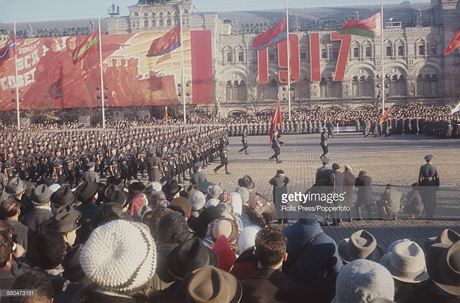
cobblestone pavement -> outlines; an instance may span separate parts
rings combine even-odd
[[[338,134],[329,140],[329,153],[330,163],[347,164],[351,165],[356,175],[359,170],[366,170],[373,179],[375,192],[383,191],[384,184],[390,183],[394,185],[408,186],[417,181],[419,169],[425,162],[423,158],[427,153],[434,156],[432,163],[438,168],[441,180],[441,189],[438,193],[438,207],[436,211],[436,217],[460,217],[460,140],[448,140],[414,135],[383,137],[371,137],[365,138],[358,134]],[[230,138],[229,153],[229,169],[232,175],[225,175],[223,168],[215,175],[212,169],[218,165],[217,161],[207,168],[205,172],[211,182],[220,183],[226,190],[234,190],[237,186],[237,179],[248,173],[253,178],[256,184],[256,191],[271,199],[272,187],[267,183],[275,174],[277,169],[283,169],[291,181],[288,188],[289,192],[299,191],[304,192],[313,184],[316,170],[321,165],[319,157],[321,153],[319,133],[312,135],[297,135],[283,136],[282,140],[285,144],[282,148],[280,160],[284,161],[280,165],[267,159],[272,153],[267,136],[249,137],[249,155],[238,154],[241,144],[239,136]],[[405,188],[400,189],[404,192],[408,190]]]

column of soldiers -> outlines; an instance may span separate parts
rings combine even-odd
[[[183,127],[175,129],[168,128],[154,129],[150,128],[122,129],[106,131],[81,131],[37,133],[18,132],[0,134],[0,187],[13,177],[18,176],[24,180],[36,182],[44,177],[52,180],[57,183],[76,185],[81,181],[82,175],[89,167],[94,167],[94,171],[102,178],[113,176],[126,182],[131,179],[147,178],[151,181],[169,181],[175,178],[180,182],[187,178],[191,173],[194,162],[201,161],[205,167],[211,161],[219,157],[219,143],[221,139],[227,137],[227,132],[224,126],[206,126],[201,128],[191,127]]]
[[[286,134],[307,134],[320,133],[322,128],[326,125],[324,121],[312,120],[292,120],[290,121],[286,119],[281,123],[279,127],[281,133]],[[242,123],[231,123],[227,125],[229,132],[229,136],[242,136],[245,132],[247,136],[251,136],[268,135],[270,127],[270,122],[262,121],[264,122]]]

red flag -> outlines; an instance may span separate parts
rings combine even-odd
[[[270,134],[269,132],[270,138],[270,143],[272,142],[274,135],[274,133],[277,127],[282,121],[282,115],[281,113],[280,102],[278,98],[276,108],[273,116],[270,128]]]
[[[460,30],[458,30],[455,34],[454,36],[447,47],[444,52],[444,55],[447,56],[454,52],[454,50],[460,47]]]
[[[3,48],[0,49],[0,65],[1,67],[2,63],[9,59],[10,55],[10,49],[14,48],[16,45],[16,37],[14,36],[7,41]]]
[[[389,119],[389,112],[387,111],[385,111],[381,117],[379,119],[379,124],[383,124],[385,121]]]
[[[347,34],[368,37],[372,38],[374,37],[381,36],[382,29],[381,28],[381,17],[380,13],[376,13],[368,18],[361,20],[354,19],[346,20],[343,25],[341,31],[340,29],[340,34]]]
[[[286,18],[282,18],[277,24],[270,28],[266,31],[261,33],[255,37],[253,42],[253,46],[256,50],[260,50],[271,46],[277,43],[282,40],[287,38],[287,25]]]
[[[99,41],[99,32],[98,30],[94,32],[84,40],[81,44],[77,46],[73,53],[72,59],[74,64],[76,64],[89,54],[97,45]]]
[[[164,55],[172,51],[181,45],[180,36],[180,25],[177,25],[169,31],[165,33],[165,34],[158,38],[153,41],[147,54],[147,57],[151,57]]]

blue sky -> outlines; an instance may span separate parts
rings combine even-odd
[[[137,0],[0,0],[0,22],[28,21],[62,20],[101,17],[107,16],[107,9],[113,2],[120,7],[121,15],[127,15],[128,11],[127,6],[137,3]],[[194,0],[193,2],[199,11],[221,11],[254,10],[284,8],[287,1],[279,0]],[[289,0],[289,7],[302,7],[349,6],[354,5],[379,4],[381,0],[355,0],[348,2],[341,0],[331,0],[327,1],[315,0]],[[399,3],[403,0],[384,0],[384,3]],[[420,0],[412,2],[430,2]]]

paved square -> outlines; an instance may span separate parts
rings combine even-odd
[[[438,193],[438,207],[436,211],[436,218],[456,217],[460,219],[460,140],[448,140],[419,135],[414,135],[383,137],[369,137],[365,138],[359,134],[344,134],[336,135],[328,140],[330,164],[334,163],[351,165],[356,176],[359,170],[366,170],[373,179],[374,191],[382,192],[384,186],[388,183],[395,185],[409,186],[418,180],[419,167],[425,163],[423,158],[427,153],[434,156],[432,163],[437,167],[441,181],[441,189]],[[320,159],[321,151],[319,134],[306,134],[304,135],[285,135],[280,139],[286,144],[282,147],[280,159],[284,162],[278,164],[274,161],[269,161],[268,157],[273,153],[270,147],[268,136],[257,136],[249,137],[249,155],[239,154],[238,151],[242,146],[240,137],[231,137],[229,148],[229,169],[232,175],[225,175],[222,168],[216,176],[212,170],[218,163],[214,163],[205,170],[210,182],[221,183],[224,188],[231,190],[237,188],[237,179],[248,173],[253,178],[256,184],[256,191],[271,199],[272,189],[268,182],[275,174],[277,169],[283,169],[291,181],[288,187],[289,192],[299,191],[304,193],[314,182],[316,169],[321,166]],[[407,192],[407,188],[401,188],[402,192]]]

